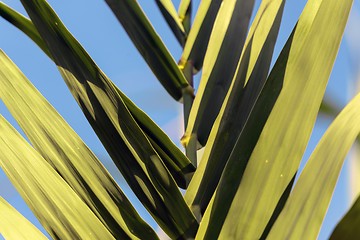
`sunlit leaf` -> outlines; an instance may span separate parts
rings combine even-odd
[[[152,229],[142,220],[126,197],[107,171],[96,157],[88,148],[81,139],[61,117],[56,111],[26,78],[4,53],[0,50],[0,97],[19,124],[33,145],[42,156],[54,168],[88,206],[104,225],[107,227],[114,237],[119,238],[133,237],[142,238],[150,236],[156,240],[156,235]]]
[[[223,239],[256,239],[260,238],[281,196],[296,172],[313,128],[330,73],[336,56],[352,2],[351,0],[345,1],[328,0],[318,1],[313,0],[308,2],[291,37],[286,44],[265,85],[263,91],[268,91],[267,98],[273,98],[279,86],[281,91],[272,110],[259,138],[256,128],[264,119],[258,116],[265,116],[272,101],[264,101],[264,97],[260,95],[249,119],[232,152],[227,163],[216,191],[205,213],[205,217],[209,218],[209,224],[201,224],[197,238],[218,236]],[[275,83],[274,88],[270,88],[271,83]]]
[[[139,126],[140,126],[156,150],[163,160],[166,166],[177,183],[179,187],[186,188],[191,178],[195,168],[190,161],[160,128],[156,124],[123,93],[114,85],[114,86]],[[3,17],[10,16],[7,19],[25,33],[29,37],[40,47],[47,50],[45,51],[52,60],[52,58],[45,43],[31,21],[5,5],[0,3],[0,15],[3,16],[2,14],[5,10],[12,13]]]
[[[173,4],[171,0],[155,0],[158,6],[166,21],[170,27],[172,31],[181,45],[184,46],[187,37],[187,33],[185,33],[185,30]]]
[[[21,1],[37,29],[46,43],[64,79],[88,120],[133,191],[158,223],[170,237],[176,238],[189,235],[193,235],[197,228],[197,223],[191,212],[185,203],[173,179],[158,154],[154,149],[149,140],[133,118],[114,85],[96,65],[81,46],[67,30],[60,20],[46,2],[41,0],[35,2]]]
[[[0,236],[2,236],[6,239],[17,239],[19,240],[32,238],[42,240],[47,239],[38,229],[14,208],[8,203],[0,195]]]
[[[202,215],[215,190],[224,167],[239,136],[259,95],[266,80],[271,61],[272,55],[280,24],[284,3],[282,0],[268,0],[262,2],[256,15],[249,32],[241,58],[231,85],[216,121],[213,127],[198,169],[196,172],[186,193],[185,198],[188,204],[195,208],[200,208]],[[259,128],[262,129],[261,121],[258,120]],[[268,98],[266,101],[271,107],[271,102]],[[266,114],[264,110],[264,119],[266,119]],[[274,95],[274,87],[272,91]],[[246,87],[243,86],[247,83]]]
[[[58,238],[63,239],[115,239],[108,230],[72,189],[41,155],[35,151],[0,114],[0,166],[3,170],[22,197],[47,231],[54,239]]]
[[[202,0],[201,2],[186,42],[183,53],[180,60],[179,65],[180,68],[185,69],[189,63],[191,68],[194,68],[194,72],[199,71],[202,67],[206,50],[215,19],[218,11],[220,7],[222,0]],[[182,11],[190,0],[182,0],[179,11],[181,19],[184,11]]]
[[[220,109],[235,73],[247,34],[248,26],[254,3],[254,0],[246,1],[241,1],[231,0],[229,1],[224,1],[221,6],[217,15],[209,42],[204,61],[204,66],[202,71],[202,75],[196,96],[192,106],[186,131],[185,138],[190,135],[195,135],[199,143],[203,146],[205,145],[211,129]]]
[[[181,0],[179,7],[178,14],[178,15],[186,33],[189,33],[190,29],[190,25],[192,8],[192,1],[190,0]]]
[[[136,0],[124,0],[120,1],[114,0],[106,0],[106,2],[112,10],[117,18],[124,28],[135,45],[158,79],[171,96],[176,100],[181,100],[184,91],[192,91],[192,89],[189,85],[183,74],[177,65],[175,61],[143,12]]]
[[[347,105],[330,126],[310,157],[295,186],[285,206],[271,230],[267,239],[316,239],[328,207],[339,175],[346,156],[360,131],[360,94]],[[350,225],[355,224],[355,219],[352,219]],[[354,235],[354,240],[360,235]],[[341,238],[346,236],[345,231]]]

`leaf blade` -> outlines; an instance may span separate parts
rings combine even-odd
[[[192,88],[188,83],[185,77],[179,68],[171,55],[153,28],[138,4],[137,1],[131,0],[120,1],[108,0],[106,2],[126,31],[133,42],[160,82],[172,97],[176,100],[182,100],[183,91],[188,91],[193,92]]]
[[[280,56],[283,60],[276,63],[267,82],[273,78],[284,79],[284,84],[262,132],[259,139],[252,139],[250,134],[246,139],[244,133],[239,138],[229,159],[212,202],[206,211],[204,216],[213,212],[208,225],[200,226],[199,232],[214,236],[218,233],[220,238],[259,238],[268,222],[281,196],[297,169],[317,114],[325,88],[338,48],[352,1],[340,2],[331,1],[309,1],[300,18],[296,28]],[[227,212],[227,216],[222,223],[214,212],[221,209],[220,215]],[[254,140],[256,144],[255,148],[247,143]],[[239,171],[246,168],[244,174],[239,177]],[[224,190],[228,195],[228,199],[219,196],[224,196]],[[258,107],[267,108],[269,104],[265,102],[263,106]],[[256,118],[247,122],[255,125],[251,121],[260,121]],[[260,188],[253,188],[255,181]],[[229,206],[228,211],[224,211],[224,206]],[[317,15],[321,4],[321,14]],[[333,9],[337,9],[335,16]],[[273,145],[279,146],[273,149]],[[238,222],[234,225],[230,222]],[[222,229],[217,225],[223,225]]]
[[[44,227],[53,238],[90,238],[115,239],[100,221],[62,178],[56,172],[16,131],[1,115],[0,117],[0,150],[0,166],[23,198],[37,217]]]
[[[173,179],[155,150],[128,110],[114,85],[97,66],[71,34],[67,30],[55,13],[46,2],[38,0],[36,4],[26,1],[21,1],[48,47],[63,77],[74,97],[82,109],[85,115],[115,163],[139,199],[158,223],[170,236],[176,238],[188,234],[192,235],[197,228],[197,223],[191,212],[184,201]]]
[[[171,0],[157,0],[155,1],[159,8],[167,23],[179,42],[181,46],[184,46],[185,42],[186,42],[187,34],[185,31],[184,27],[181,22],[181,21]]]
[[[38,239],[43,240],[47,239],[35,226],[22,215],[4,199],[0,195],[0,232],[5,239],[25,239],[30,237]]]
[[[140,217],[134,208],[116,183],[101,163],[80,138],[36,89],[26,78],[11,60],[0,50],[0,82],[2,87],[0,89],[0,96],[2,100],[21,127],[35,148],[61,175],[64,180],[69,184],[76,193],[87,205],[116,238],[142,238],[150,236],[155,239],[157,238],[155,233]]]
[[[274,225],[269,234],[268,239],[290,238],[293,239],[315,239],[319,233],[323,218],[324,218],[334,190],[341,169],[347,154],[360,132],[360,95],[358,95],[344,108],[327,130],[311,155],[294,188],[283,210]],[[289,226],[285,228],[280,225],[285,223]]]
[[[175,179],[179,187],[186,188],[191,178],[195,168],[190,161],[172,141],[151,118],[134,104],[129,98],[114,85],[118,93],[122,98],[127,107],[138,124],[152,143],[157,152],[159,153],[170,172]],[[31,21],[2,3],[0,3],[0,15],[7,19],[11,23],[22,31],[31,39],[53,60],[48,48],[35,27]],[[8,11],[12,14],[2,15],[2,13]]]

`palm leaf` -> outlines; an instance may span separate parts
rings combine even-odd
[[[2,236],[6,239],[17,239],[19,240],[32,238],[35,239],[43,240],[47,239],[36,227],[23,216],[0,196],[0,236]]]
[[[187,127],[184,139],[190,139],[190,136],[196,137],[199,143],[203,146],[205,145],[211,129],[228,90],[235,72],[243,47],[246,37],[249,22],[253,7],[254,1],[234,1],[224,1],[220,8],[214,24],[213,30],[209,42],[204,61],[204,65],[199,87],[191,110]],[[186,146],[187,144],[183,141]]]
[[[174,34],[181,45],[183,47],[186,41],[187,35],[179,17],[173,4],[171,0],[157,0],[155,1],[159,8],[166,21]]]
[[[114,87],[123,100],[129,110],[139,126],[140,126],[156,150],[164,161],[166,166],[177,183],[179,187],[186,188],[191,178],[195,168],[190,161],[160,128],[156,124],[123,93],[114,85]],[[46,50],[45,52],[52,60],[52,57],[45,43],[31,21],[4,4],[0,3],[0,15],[16,26],[35,42],[41,49]],[[4,15],[5,12],[9,13]]]
[[[307,143],[317,115],[327,82],[340,42],[352,1],[322,0],[324,1],[309,1],[300,18],[295,30],[286,45],[269,77],[268,82],[274,82],[278,85],[284,84],[280,94],[258,139],[253,128],[249,129],[244,128],[230,156],[217,189],[205,213],[205,218],[209,219],[207,224],[201,223],[198,234],[198,238],[214,236],[226,239],[255,239],[260,238],[281,196],[296,172]],[[260,96],[258,100],[259,106],[254,106],[253,114],[261,110],[260,116],[266,114],[269,103]],[[247,123],[255,126],[260,124],[251,121],[263,121],[262,118],[251,116]],[[275,91],[265,85],[263,91]],[[273,98],[272,94],[266,94],[269,98]]]
[[[66,29],[49,5],[44,1],[33,2],[21,1],[37,29],[46,43],[64,79],[88,120],[133,191],[158,223],[170,237],[178,238],[188,234],[192,235],[197,228],[197,222],[186,205],[172,177],[148,139],[131,115],[114,85],[96,65],[81,46]]]
[[[202,0],[201,2],[192,26],[188,36],[188,38],[184,47],[184,50],[179,63],[179,67],[182,69],[186,69],[190,63],[191,70],[193,67],[195,72],[199,71],[202,67],[204,58],[208,43],[215,19],[221,4],[222,0]],[[182,0],[179,11],[180,17],[181,19],[188,3],[190,4],[191,0]]]
[[[350,240],[355,239],[360,235],[360,231],[359,227],[360,223],[360,197],[358,197],[350,209],[337,225],[331,235],[329,239],[332,240]]]
[[[360,94],[347,105],[330,126],[310,157],[295,186],[285,206],[271,230],[267,239],[316,239],[329,204],[342,166],[346,156],[360,131]]]
[[[248,118],[252,108],[261,91],[267,77],[267,73],[269,68],[275,43],[281,20],[284,3],[282,0],[276,1],[263,1],[256,15],[245,44],[244,49],[233,80],[220,112],[215,122],[198,169],[193,178],[186,193],[185,198],[188,204],[195,208],[200,208],[202,214],[203,214],[215,190],[225,165],[235,144],[238,137],[242,131],[245,123]],[[267,100],[269,106],[271,101]],[[245,88],[244,83],[248,83]],[[262,128],[261,123],[258,128]],[[263,114],[265,119],[266,113]]]
[[[93,238],[104,239],[115,239],[108,230],[71,188],[41,155],[34,150],[1,115],[0,118],[0,166],[33,212],[47,231],[53,238],[68,239],[89,239]]]
[[[0,96],[3,101],[19,124],[35,148],[62,177],[72,188],[116,238],[139,238],[150,237],[156,239],[156,235],[152,229],[142,220],[126,197],[115,182],[110,175],[91,151],[87,147],[80,138],[45,99],[26,78],[4,53],[0,50],[0,84],[1,82]]]
[[[192,1],[190,0],[181,0],[179,7],[178,14],[181,22],[183,26],[186,33],[188,34],[190,30],[191,15],[192,9]]]
[[[114,0],[106,0],[106,2],[112,10],[115,15],[126,31],[133,42],[160,82],[172,97],[176,100],[181,100],[184,91],[189,92],[193,92],[192,88],[187,81],[171,55],[155,31],[138,4],[137,1],[133,0],[118,1]]]

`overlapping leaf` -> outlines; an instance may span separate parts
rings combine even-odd
[[[309,1],[291,37],[287,43],[272,71],[264,88],[270,101],[265,101],[264,97],[260,95],[245,128],[237,141],[232,153],[229,158],[216,192],[205,213],[205,219],[208,219],[208,224],[201,224],[198,234],[199,239],[217,236],[224,239],[256,239],[260,238],[280,198],[297,170],[314,124],[341,39],[352,2],[351,0],[339,2],[335,0],[325,0],[321,1]],[[274,97],[273,91],[277,92],[280,86],[281,92],[259,137],[256,128],[263,119]],[[274,88],[270,87],[272,82]]]
[[[263,1],[256,15],[245,44],[244,49],[231,85],[216,121],[215,122],[198,169],[195,174],[190,184],[185,196],[187,203],[193,207],[201,210],[202,215],[214,192],[219,180],[224,167],[238,137],[241,132],[255,102],[266,80],[278,31],[280,25],[284,2],[283,0],[271,1]],[[262,127],[261,122],[258,120],[260,130]],[[270,99],[267,103],[271,106]],[[243,86],[247,83],[246,87]]]
[[[135,45],[158,79],[171,96],[176,100],[181,100],[184,91],[188,91],[192,92],[192,88],[187,81],[171,55],[155,31],[138,4],[136,0],[125,0],[121,1],[113,0],[106,0],[106,2],[112,10],[115,15],[124,28]]]
[[[190,30],[191,20],[192,5],[192,1],[190,0],[181,0],[179,7],[178,14],[181,22],[183,26],[186,33],[188,34]]]
[[[54,239],[58,238],[63,239],[115,239],[114,237],[89,208],[72,189],[42,156],[34,150],[0,114],[0,166],[33,212],[47,231]]]
[[[217,15],[209,42],[204,61],[204,66],[200,83],[194,102],[192,106],[184,139],[189,139],[191,135],[195,135],[199,143],[203,146],[205,145],[211,129],[220,109],[235,73],[247,34],[248,26],[254,3],[254,0],[246,1],[224,0]]]
[[[186,188],[190,180],[195,168],[181,151],[157,125],[123,93],[114,85],[129,110],[139,126],[140,126],[152,144],[163,160],[166,166],[176,181],[179,187]],[[16,26],[26,34],[40,47],[45,51],[52,60],[52,58],[45,43],[42,39],[35,27],[31,21],[4,4],[0,3],[0,15]]]
[[[192,236],[197,228],[197,223],[191,212],[185,203],[173,179],[158,154],[154,149],[149,140],[133,118],[114,85],[96,65],[85,51],[66,29],[60,20],[46,2],[40,1],[21,1],[37,29],[47,45],[61,73],[75,98],[83,110],[85,115],[119,169],[137,196],[162,228],[173,238]]]
[[[151,238],[156,239],[156,234],[139,216],[129,201],[109,174],[96,157],[87,147],[81,139],[61,117],[55,110],[2,51],[0,51],[0,97],[19,124],[33,145],[42,156],[54,168],[88,206],[99,219],[109,230],[115,238]]]
[[[0,196],[0,236],[2,236],[6,239],[18,239],[18,240],[31,238],[36,239],[43,240],[47,239],[36,227],[23,216]]]
[[[310,157],[295,186],[285,206],[271,230],[267,239],[316,239],[319,232],[334,190],[342,166],[347,154],[354,142],[360,131],[360,94],[349,103],[334,121],[326,132]],[[341,239],[346,236],[345,231]],[[355,221],[349,225],[355,224]]]
[[[337,225],[331,235],[329,239],[332,240],[349,240],[356,239],[359,235],[360,237],[360,227],[359,229],[360,221],[360,197],[358,197],[355,202],[350,209]]]
[[[179,42],[183,47],[186,41],[187,35],[181,21],[171,0],[155,0],[160,10],[169,26]]]
[[[202,67],[204,58],[208,43],[215,19],[221,4],[222,0],[202,0],[201,2],[186,42],[183,53],[180,60],[179,65],[180,68],[185,69],[189,63],[191,68],[194,68],[194,72],[199,71]],[[185,10],[191,1],[189,0],[183,0],[180,5],[179,14],[181,19],[183,18]]]

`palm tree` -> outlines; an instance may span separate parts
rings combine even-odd
[[[253,0],[202,0],[192,22],[192,1],[182,0],[177,12],[171,0],[155,1],[182,49],[181,56],[177,64],[136,0],[110,1],[106,2],[156,77],[171,97],[183,104],[185,131],[181,139],[186,155],[172,142],[168,136],[109,79],[65,26],[45,0],[21,1],[30,18],[24,17],[0,1],[0,15],[32,39],[56,65],[70,91],[93,129],[134,193],[164,232],[172,239],[315,239],[318,233],[345,157],[360,130],[360,96],[354,98],[335,119],[312,154],[295,185],[294,180],[316,119],[352,4],[352,0],[309,0],[275,63],[271,68],[271,61],[285,4],[284,0],[263,0],[255,13],[254,20],[249,21],[255,4]],[[28,138],[29,143],[4,118],[0,116],[0,166],[52,238],[71,239],[128,239],[158,239],[155,231],[141,218],[116,182],[92,152],[3,51],[0,52],[0,97]],[[42,234],[5,202],[1,199],[0,208],[3,213],[0,218],[1,233],[7,238],[43,238]],[[357,202],[333,233],[332,238],[357,236],[356,221]],[[193,77],[198,71],[201,76],[198,89],[194,91]],[[202,157],[197,156],[198,149],[205,147]],[[178,188],[186,189],[184,197]]]

